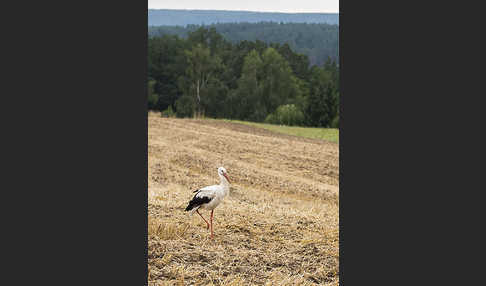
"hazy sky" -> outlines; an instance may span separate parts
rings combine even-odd
[[[323,13],[328,12],[335,13],[339,13],[339,0],[240,0],[236,1],[222,0],[208,0],[204,1],[198,0],[148,0],[148,9],[192,9],[215,10],[240,10],[251,11],[274,12],[319,12]]]

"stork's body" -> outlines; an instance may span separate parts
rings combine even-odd
[[[214,238],[212,225],[213,215],[214,209],[219,205],[224,198],[228,194],[230,185],[226,170],[221,166],[218,170],[218,174],[220,178],[220,185],[214,185],[202,188],[195,191],[196,193],[193,198],[189,203],[185,210],[192,213],[196,211],[207,224],[207,228],[211,228],[211,238]],[[204,209],[211,210],[211,214],[210,223],[199,213],[199,209]]]

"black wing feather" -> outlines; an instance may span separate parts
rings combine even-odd
[[[189,203],[185,210],[185,211],[189,211],[196,207],[206,203],[209,203],[212,199],[212,198],[204,196],[202,197],[197,197],[197,193]]]

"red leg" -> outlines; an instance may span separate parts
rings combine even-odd
[[[207,224],[207,228],[208,230],[210,225],[209,224],[199,212],[197,209],[196,211],[206,223]]]
[[[215,238],[214,237],[213,232],[213,214],[214,210],[212,210],[211,212],[210,223],[211,221],[210,227],[211,225],[211,239]]]

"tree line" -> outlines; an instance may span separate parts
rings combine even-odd
[[[208,10],[188,10],[166,9],[148,9],[148,24],[152,26],[167,25],[172,25],[184,26],[192,24],[199,24],[247,22],[252,23],[267,21],[289,23],[287,22],[298,23],[320,23],[339,24],[339,13],[289,13],[267,12],[234,11]]]
[[[183,38],[187,38],[189,32],[193,32],[202,27],[209,29],[214,27],[224,38],[234,44],[244,40],[249,41],[259,40],[268,43],[272,43],[289,44],[290,48],[298,53],[308,55],[311,65],[322,65],[329,57],[339,63],[339,26],[323,23],[283,23],[269,22],[247,23],[241,23],[220,23],[207,26],[194,25],[180,26],[150,26],[148,29],[149,36],[177,35]]]
[[[179,117],[203,116],[280,124],[323,127],[337,127],[339,123],[339,72],[337,63],[330,58],[322,65],[310,65],[308,56],[294,52],[288,44],[268,43],[259,40],[234,43],[227,41],[214,27],[208,28],[201,27],[182,38],[175,35],[164,35],[160,37],[150,37],[148,41],[148,109],[162,111],[166,115],[174,114]]]

